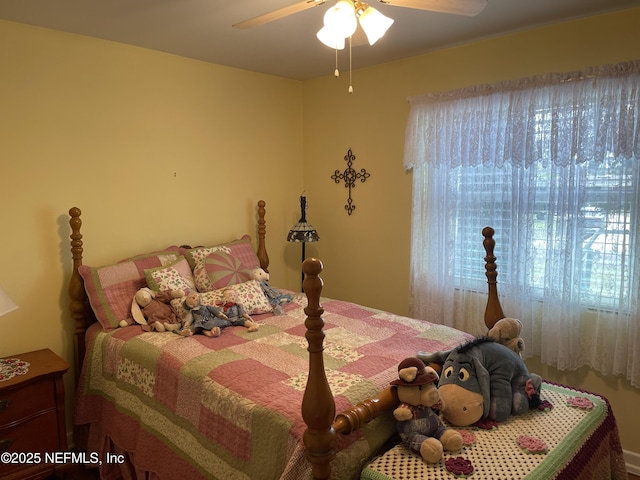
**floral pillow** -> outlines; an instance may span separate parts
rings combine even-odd
[[[250,315],[254,315],[272,312],[272,308],[259,283],[255,279],[228,287],[236,290],[237,298],[237,303],[241,304],[245,310]],[[215,306],[222,303],[223,293],[226,288],[206,292],[201,294],[201,304]],[[175,299],[170,302],[181,318],[182,321],[187,313],[182,306],[184,299]]]
[[[188,262],[185,257],[180,256],[175,262],[170,264],[145,270],[144,273],[148,287],[156,291],[179,290],[183,290],[185,296],[191,292],[196,291],[194,279]]]
[[[89,301],[98,321],[102,326],[104,330],[110,330],[118,327],[121,320],[130,320],[131,314],[131,302],[136,292],[147,285],[145,277],[145,269],[163,266],[175,262],[178,257],[176,252],[160,252],[148,255],[139,255],[133,259],[120,262],[116,264],[99,267],[92,267],[84,265],[80,266],[78,270],[84,281],[84,285]]]

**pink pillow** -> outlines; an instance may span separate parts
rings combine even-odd
[[[80,266],[78,271],[84,281],[84,285],[91,306],[97,318],[104,330],[110,330],[119,326],[120,321],[130,319],[131,302],[136,292],[141,288],[146,286],[145,270],[175,262],[179,256],[175,253],[168,252],[164,254],[155,254],[148,256],[138,256],[133,260],[123,261],[116,264],[99,267],[92,267],[84,265]]]
[[[250,279],[248,272],[256,268],[260,268],[260,264],[251,244],[251,238],[245,234],[241,239],[231,242],[210,247],[200,247],[188,250],[185,255],[193,271],[196,288],[201,292],[205,292],[231,285],[244,282]]]
[[[197,280],[197,287],[200,292],[206,292],[245,282],[250,280],[249,271],[244,266],[238,257],[221,252],[214,252],[198,262],[193,272],[194,276]]]

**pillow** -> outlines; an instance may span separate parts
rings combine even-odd
[[[267,298],[263,292],[259,282],[255,280],[251,280],[235,285],[232,288],[237,292],[237,303],[241,304],[249,315],[254,315],[272,312],[272,308]],[[201,304],[215,306],[222,301],[224,288],[207,292],[201,294]],[[182,306],[184,299],[180,298],[171,300],[171,303],[182,321],[187,313]]]
[[[84,265],[80,266],[78,270],[84,281],[84,285],[89,301],[98,321],[102,326],[104,330],[110,330],[118,327],[121,320],[131,320],[131,302],[136,292],[147,285],[144,270],[151,268],[166,265],[176,261],[179,256],[175,253],[165,253],[136,256],[134,260],[123,261],[116,264],[99,267],[92,267]]]
[[[185,296],[191,292],[196,290],[192,273],[189,265],[185,257],[180,256],[176,261],[170,264],[149,269],[145,269],[144,273],[148,287],[156,291],[179,290],[183,290]]]
[[[251,237],[245,234],[241,239],[231,242],[210,247],[200,247],[187,250],[184,254],[193,270],[196,267],[198,262],[202,260],[211,254],[217,252],[223,252],[238,259],[244,269],[249,270],[260,267],[260,264],[251,244]]]
[[[251,279],[249,273],[251,271],[246,269],[238,257],[226,253],[222,251],[212,253],[199,261],[193,271],[196,286],[199,292],[206,292],[245,282]]]
[[[249,315],[259,314],[272,312],[272,308],[258,281],[253,280],[231,286],[237,292],[237,303],[241,304]],[[214,304],[222,301],[224,289],[220,289],[204,293],[203,296],[209,301],[213,301]]]
[[[186,250],[185,248],[176,245],[172,245],[162,250],[141,254],[126,258],[121,261],[133,261],[150,257],[157,256],[172,254],[176,258],[179,256],[183,255]]]

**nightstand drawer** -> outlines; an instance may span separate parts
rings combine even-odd
[[[0,452],[18,454],[19,463],[0,463],[0,480],[44,480],[56,472],[61,473],[66,465],[55,463],[44,463],[45,458],[43,454],[67,450],[63,375],[69,369],[69,364],[47,348],[15,355],[9,358],[17,358],[29,364],[28,372],[13,377],[0,383]]]
[[[48,409],[55,409],[56,405],[55,392],[55,387],[52,380],[46,379],[20,387],[0,392],[0,428],[30,416],[38,412]]]
[[[40,453],[51,452],[55,452],[60,450],[58,439],[57,417],[55,411],[51,411],[37,416],[23,423],[18,424],[9,428],[4,428],[0,429],[0,451],[7,452]],[[15,470],[18,471],[30,465],[24,463],[16,464],[8,464],[0,463],[0,477],[6,475]],[[44,455],[39,458],[35,457],[31,457],[30,461],[39,460],[35,463],[40,464],[44,463]],[[26,456],[25,459],[29,460]]]

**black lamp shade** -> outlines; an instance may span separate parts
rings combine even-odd
[[[314,242],[319,240],[320,238],[314,227],[306,221],[306,197],[302,196],[300,197],[301,211],[301,218],[291,229],[287,237],[287,241],[292,242]]]

